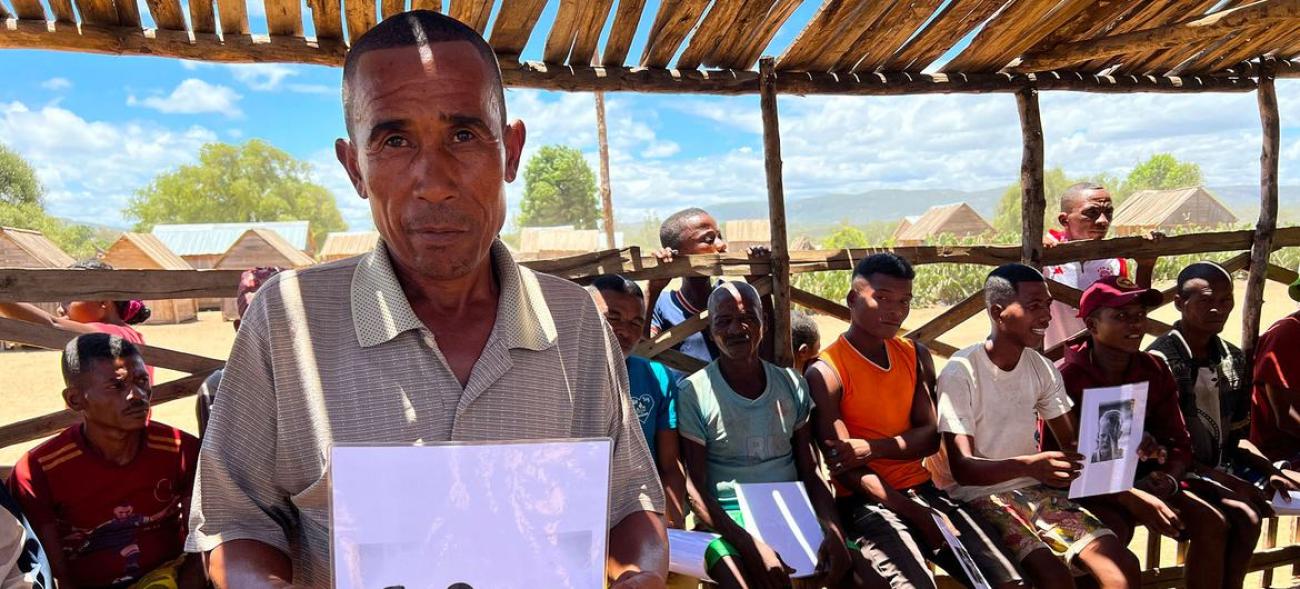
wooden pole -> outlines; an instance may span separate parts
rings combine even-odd
[[[1037,89],[1025,87],[1015,93],[1021,125],[1023,146],[1021,170],[1022,200],[1021,204],[1022,226],[1022,262],[1035,267],[1041,267],[1044,215],[1046,204],[1044,189],[1044,145]]]
[[[773,329],[774,359],[779,366],[792,367],[794,362],[791,331],[791,280],[784,199],[779,122],[777,107],[776,78],[773,58],[765,57],[760,60],[760,103],[762,115],[765,169],[768,192],[771,242],[771,275],[773,279],[774,321]]]
[[[1279,162],[1280,148],[1280,119],[1275,89],[1274,70],[1276,65],[1271,59],[1266,61],[1260,73],[1257,94],[1262,130],[1261,173],[1261,207],[1251,251],[1251,262],[1246,291],[1245,310],[1243,321],[1242,345],[1248,364],[1253,363],[1253,356],[1260,330],[1264,288],[1268,267],[1269,256],[1272,250],[1278,209]]]
[[[615,237],[615,228],[609,172],[609,157],[604,94],[601,90],[594,93],[597,123],[599,155],[600,188],[603,218],[607,248],[614,249],[618,247]]]

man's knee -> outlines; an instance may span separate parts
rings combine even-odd
[[[1067,588],[1074,588],[1074,579],[1067,565],[1051,551],[1044,548],[1034,551],[1027,555],[1021,563],[1031,583],[1036,587]]]
[[[1122,578],[1132,585],[1140,579],[1141,570],[1138,558],[1122,544],[1116,536],[1107,535],[1095,539],[1082,550],[1076,558],[1088,570],[1096,576],[1103,586],[1112,586],[1109,582]]]

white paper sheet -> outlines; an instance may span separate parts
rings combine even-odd
[[[950,527],[949,522],[940,514],[932,511],[931,515],[949,547],[955,556],[959,564],[973,584],[975,589],[991,589],[990,585],[971,556]]]
[[[824,534],[802,483],[796,482],[779,483],[741,484],[736,486],[737,497],[744,518],[746,530],[776,551],[785,563],[796,571],[791,578],[802,578],[811,576],[817,573],[818,554]]]
[[[1148,393],[1148,382],[1142,382],[1113,387],[1084,389],[1080,418],[1078,452],[1084,456],[1084,466],[1081,474],[1071,485],[1069,495],[1071,499],[1119,492],[1131,489],[1139,461],[1138,451],[1144,432],[1145,413]]]
[[[448,444],[415,447],[333,447],[330,461],[332,544],[334,587],[342,589],[448,589],[489,589],[503,587],[591,588],[604,586],[611,439]]]
[[[721,535],[713,533],[671,529],[667,529],[669,546],[669,568],[670,572],[704,580],[711,580],[707,573],[705,557],[707,546]]]
[[[1293,492],[1288,492],[1289,502],[1283,500],[1281,492],[1275,493],[1272,499],[1271,504],[1278,516],[1285,516],[1300,515],[1300,492]]]

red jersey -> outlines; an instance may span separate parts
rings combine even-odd
[[[1294,395],[1300,392],[1300,313],[1295,313],[1280,320],[1261,335],[1255,352],[1250,440],[1271,460],[1290,460],[1300,452],[1300,440],[1278,428],[1276,417],[1266,396],[1265,385],[1271,385],[1284,394]]]
[[[57,527],[60,546],[72,579],[80,587],[109,587],[130,584],[146,573],[180,556],[187,531],[187,514],[200,441],[178,429],[153,422],[140,434],[146,438],[133,462],[122,466],[109,462],[90,447],[80,424],[71,427],[22,456],[9,478],[9,489],[36,531],[53,524]]]

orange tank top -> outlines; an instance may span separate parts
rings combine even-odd
[[[888,369],[882,368],[861,354],[843,335],[821,352],[820,359],[828,363],[835,371],[842,385],[840,414],[851,436],[856,439],[882,439],[901,435],[912,428],[911,413],[917,379],[917,358],[914,343],[898,336],[885,342],[889,363]],[[929,481],[931,476],[920,460],[875,459],[869,465],[882,479],[896,489],[907,489]]]

